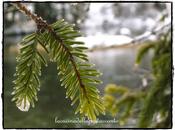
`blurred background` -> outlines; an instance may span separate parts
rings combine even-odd
[[[151,33],[155,28],[171,22],[171,8],[170,3],[26,3],[25,5],[33,12],[39,15],[49,23],[53,23],[58,19],[63,19],[70,23],[75,24],[75,28],[82,32],[82,36],[78,40],[84,41],[86,46],[91,49],[87,52],[91,62],[95,64],[97,69],[98,69],[104,74],[101,77],[103,84],[98,87],[103,96],[105,86],[110,83],[114,83],[118,85],[123,85],[133,89],[141,89],[144,85],[145,82],[149,83],[149,78],[144,76],[151,70],[150,61],[152,56],[152,52],[145,56],[142,64],[137,68],[135,64],[135,59],[139,45],[139,42],[135,44],[128,44],[134,39],[144,36],[149,36],[146,40],[155,40],[157,36]],[[36,30],[35,23],[20,12],[13,6],[8,3],[4,3],[4,37],[3,42],[4,66],[4,127],[8,128],[13,127],[18,127],[22,128],[31,127],[46,128],[53,127],[92,127],[121,127],[117,124],[99,124],[95,125],[81,124],[55,124],[55,117],[62,119],[75,119],[79,117],[73,113],[74,111],[69,100],[65,98],[65,89],[60,86],[56,70],[56,65],[50,62],[47,68],[43,67],[41,79],[41,90],[38,94],[38,101],[34,109],[30,109],[28,113],[19,111],[14,102],[11,102],[11,94],[13,87],[12,81],[14,80],[13,74],[15,73],[16,59],[19,50],[18,43],[20,42],[24,35],[29,34]],[[135,127],[135,120],[134,116],[130,122],[123,127]],[[108,115],[104,116],[100,116],[99,119],[114,119]],[[159,22],[162,17],[166,16],[163,22]]]

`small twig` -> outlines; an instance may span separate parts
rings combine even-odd
[[[151,31],[147,33],[144,33],[138,36],[129,42],[127,42],[121,45],[114,45],[102,47],[100,47],[89,49],[86,51],[91,52],[98,50],[104,50],[116,48],[123,47],[131,45],[137,45],[141,43],[144,43],[144,41],[148,40],[150,36],[155,35],[157,36],[163,33],[164,33],[165,29],[167,29],[167,30],[171,28],[171,23],[167,23],[169,24],[166,24],[160,27],[155,28]]]
[[[147,33],[141,34],[143,35],[138,36],[135,38],[130,42],[128,43],[139,43],[139,42],[147,40],[151,35],[158,35],[162,33],[167,27],[171,26],[171,23],[169,23],[162,26],[163,27],[156,28],[153,30]]]

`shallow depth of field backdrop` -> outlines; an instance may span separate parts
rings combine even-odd
[[[75,24],[75,28],[79,29],[84,36],[79,39],[85,42],[86,46],[94,51],[87,52],[91,62],[95,64],[98,69],[103,73],[100,79],[104,82],[98,88],[103,96],[105,86],[110,83],[126,86],[132,89],[139,89],[143,87],[145,82],[149,84],[149,77],[145,78],[144,76],[147,71],[150,71],[150,64],[152,53],[145,56],[140,66],[136,70],[135,61],[138,46],[124,46],[124,43],[130,42],[132,38],[134,38],[145,33],[149,33],[158,24],[157,20],[166,13],[168,14],[167,21],[170,22],[170,4],[162,3],[78,3],[26,3],[27,7],[47,20],[48,23],[53,23],[58,19],[63,18],[70,23]],[[41,90],[38,94],[38,102],[36,102],[35,108],[31,108],[28,112],[21,112],[11,100],[12,96],[11,95],[13,85],[12,81],[14,80],[13,74],[15,73],[16,59],[19,49],[17,43],[20,42],[24,35],[29,33],[35,30],[35,23],[32,21],[8,3],[4,3],[4,40],[3,44],[4,48],[4,119],[4,125],[6,128],[15,127],[23,128],[30,127],[28,128],[36,127],[41,128],[48,127],[120,127],[119,124],[112,124],[106,123],[93,125],[83,124],[59,124],[55,123],[55,118],[62,120],[70,119],[74,120],[79,117],[74,114],[74,107],[71,106],[70,100],[65,98],[65,88],[60,86],[57,74],[55,70],[56,66],[54,63],[49,63],[48,66],[42,69],[41,84]],[[136,123],[135,117],[132,118],[124,127],[135,127]],[[104,116],[100,116],[100,120],[110,120],[114,118],[107,114]],[[115,45],[116,47],[108,49],[99,49],[100,47],[104,47]],[[152,36],[150,38],[154,39],[156,37]]]

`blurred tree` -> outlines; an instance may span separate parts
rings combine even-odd
[[[171,57],[172,53],[171,48],[171,34],[169,31],[168,33],[161,37],[161,38],[158,42],[149,44],[142,47],[138,55],[137,62],[138,64],[141,60],[141,59],[146,52],[148,52],[148,50],[153,49],[154,51],[154,56],[152,60],[152,73],[154,77],[154,79],[150,89],[148,92],[146,99],[145,99],[143,108],[140,114],[139,127],[151,127],[170,128],[172,124],[171,123],[171,107],[172,103],[171,101],[171,97],[172,91],[171,93],[172,77],[172,65]]]
[[[77,3],[79,4],[74,4],[70,6],[70,14],[72,14],[72,22],[76,25],[77,29],[80,29],[84,22],[86,17],[87,17],[87,12],[88,14],[90,4],[88,3]]]
[[[60,14],[61,18],[63,18],[67,20],[66,15],[67,14],[66,11],[66,5],[67,4],[63,3],[61,5],[61,16]]]
[[[53,3],[34,3],[34,9],[35,11],[34,12],[43,18],[47,20],[48,23],[52,23],[56,21],[57,19],[57,15],[61,12],[59,12],[54,8]]]
[[[145,96],[146,93],[143,91],[137,90],[139,91],[135,90],[134,91],[124,86],[121,86],[113,84],[108,84],[105,89],[104,102],[106,109],[114,118],[116,115],[119,121],[119,124],[122,125],[126,124],[127,121],[129,117],[132,117],[137,114],[135,113],[141,110],[136,107],[143,105],[143,100]]]
[[[121,115],[121,112],[125,113],[119,119],[122,123],[120,124],[122,124],[126,123],[126,119],[130,117],[129,115],[135,111],[134,108],[132,111],[133,105],[134,104],[139,103],[141,98],[143,101],[142,105],[138,105],[139,109],[138,122],[138,127],[141,128],[147,128],[145,127],[152,128],[170,128],[172,124],[171,125],[172,115],[172,99],[171,95],[172,95],[171,89],[172,83],[172,63],[171,58],[172,60],[171,54],[172,56],[171,39],[171,34],[170,29],[167,33],[160,37],[161,38],[157,41],[143,44],[140,48],[136,59],[136,63],[139,64],[143,58],[146,53],[150,50],[154,50],[154,55],[152,59],[152,74],[154,78],[150,86],[143,94],[142,90],[141,92],[137,91],[134,92],[124,87],[113,85],[108,85],[105,90],[105,97],[104,95],[106,109],[115,116],[116,114]],[[111,94],[115,95],[118,93],[120,93],[119,97],[114,98]]]
[[[15,20],[15,18],[14,18],[17,11],[15,7],[7,3],[5,3],[4,6],[5,9],[4,14],[4,24],[5,28],[7,28],[13,25],[13,24]]]

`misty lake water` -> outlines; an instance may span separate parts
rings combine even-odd
[[[36,102],[35,107],[30,109],[29,112],[23,112],[19,111],[15,104],[16,103],[11,102],[11,98],[12,98],[11,94],[13,87],[12,81],[14,80],[13,74],[15,73],[15,69],[16,63],[15,59],[16,55],[12,53],[10,53],[9,49],[12,43],[17,43],[20,38],[15,39],[4,37],[4,63],[3,67],[4,73],[4,86],[3,84],[4,92],[4,125],[7,129],[7,127],[20,127],[20,128],[24,127],[35,128],[37,127],[42,128],[47,127],[45,128],[54,127],[79,127],[82,125],[70,124],[54,124],[55,117],[58,117],[60,119],[76,119],[78,116],[74,114],[75,107],[70,105],[70,100],[65,98],[65,91],[64,87],[61,87],[58,78],[56,69],[56,65],[53,63],[49,63],[47,68],[43,67],[42,72],[42,76],[40,77],[41,81],[41,90],[38,94],[38,102]],[[100,77],[103,82],[104,83],[97,87],[101,90],[101,95],[103,95],[103,92],[106,85],[110,83],[114,83],[118,85],[123,85],[133,89],[139,89],[142,85],[142,79],[143,73],[135,70],[135,60],[137,53],[137,49],[134,47],[125,47],[123,48],[119,48],[101,51],[87,52],[91,62],[95,64],[97,69],[98,69],[104,74]],[[150,66],[150,61],[151,55],[147,55],[144,59],[140,67],[144,69],[149,70]],[[100,124],[92,127],[109,127],[109,124]],[[114,119],[109,116],[103,116],[100,118],[107,119]],[[111,127],[118,127],[118,124],[112,124]]]

